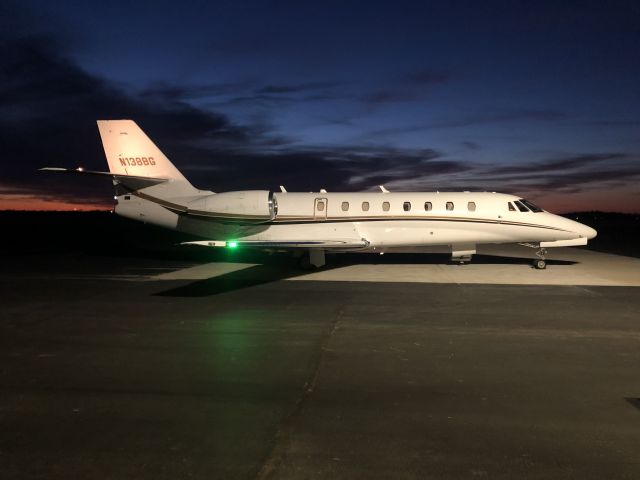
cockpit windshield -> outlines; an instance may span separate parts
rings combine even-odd
[[[535,213],[542,212],[544,211],[542,209],[531,202],[527,200],[523,199],[520,199],[519,202],[523,203],[526,207],[530,209],[530,210]]]
[[[514,203],[518,209],[519,210],[522,212],[529,212],[528,208],[520,201],[518,200],[516,201],[514,201]]]

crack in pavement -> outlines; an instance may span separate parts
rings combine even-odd
[[[297,419],[301,414],[304,407],[314,391],[316,386],[325,352],[327,351],[328,345],[334,334],[338,328],[338,325],[345,311],[341,308],[337,313],[335,317],[327,326],[321,337],[320,344],[316,354],[311,358],[311,371],[309,379],[305,383],[301,395],[297,400],[291,410],[284,418],[281,422],[276,432],[273,445],[270,452],[264,461],[256,477],[259,480],[265,480],[273,477],[282,463],[286,455]]]

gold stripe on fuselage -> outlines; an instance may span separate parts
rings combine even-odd
[[[332,223],[378,221],[435,221],[481,223],[497,224],[565,231],[559,228],[545,225],[483,218],[413,215],[396,215],[356,216],[348,217],[344,216],[316,218],[312,216],[278,215],[273,219],[266,216],[243,215],[191,210],[183,205],[177,204],[139,192],[131,192],[131,194],[160,205],[175,212],[224,222],[241,223],[245,221],[254,221],[250,223],[271,224],[297,224],[320,223]]]

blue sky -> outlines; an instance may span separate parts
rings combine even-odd
[[[640,7],[634,2],[218,2],[60,2],[28,1],[2,6],[0,39],[6,62],[0,81],[8,101],[0,110],[0,127],[19,133],[0,140],[30,159],[22,164],[35,167],[43,159],[71,167],[81,163],[104,169],[93,120],[117,116],[136,119],[195,184],[218,191],[239,188],[274,188],[286,181],[289,189],[371,190],[379,181],[396,190],[473,188],[511,192],[531,197],[547,208],[640,211]],[[31,180],[32,171],[11,166],[0,188],[5,201],[42,196],[51,202],[99,203],[105,189],[76,187],[43,179]],[[17,139],[41,138],[38,146],[20,147]],[[78,146],[65,146],[81,132],[88,137]],[[50,136],[52,123],[56,125],[56,137]]]

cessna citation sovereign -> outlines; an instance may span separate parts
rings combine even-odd
[[[303,264],[319,267],[324,265],[326,252],[360,252],[423,251],[425,246],[450,246],[453,261],[469,261],[479,244],[519,243],[538,249],[534,267],[544,269],[546,248],[584,245],[597,234],[595,230],[582,224],[547,212],[528,201],[513,195],[484,192],[390,192],[381,185],[380,192],[329,193],[323,189],[318,192],[296,193],[285,191],[252,190],[217,193],[195,189],[133,120],[99,120],[98,125],[110,172],[86,171],[82,169],[47,168],[43,170],[110,176],[116,188],[116,213],[129,218],[195,235],[202,240],[185,243],[210,247],[254,247],[273,250],[291,250],[300,252]]]

